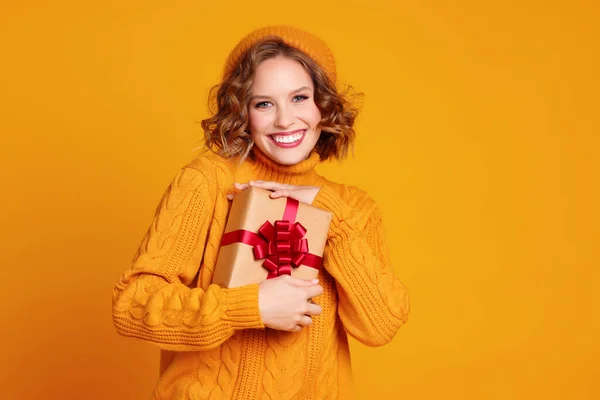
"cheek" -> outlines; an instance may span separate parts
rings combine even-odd
[[[262,133],[269,124],[267,116],[263,113],[253,111],[249,111],[249,129],[252,134],[258,134]]]
[[[303,107],[296,116],[305,123],[309,126],[314,129],[321,120],[321,113],[317,107],[314,103],[311,107]]]
[[[303,118],[307,124],[311,126],[313,128],[315,128],[320,121],[321,119],[321,114],[317,106],[313,104],[313,106],[306,109],[303,113]]]

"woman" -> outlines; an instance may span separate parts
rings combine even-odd
[[[118,333],[154,343],[161,348],[160,378],[153,393],[152,399],[349,399],[354,397],[347,333],[370,347],[389,343],[407,318],[409,303],[406,287],[393,274],[383,236],[380,212],[373,200],[360,189],[331,182],[315,173],[316,164],[331,158],[343,158],[354,141],[353,123],[357,113],[337,90],[334,58],[326,44],[311,34],[290,26],[270,26],[254,31],[240,41],[228,58],[222,82],[216,86],[216,109],[212,117],[202,121],[209,152],[200,155],[177,173],[156,210],[155,217],[136,254],[130,268],[124,273],[113,292],[113,320]],[[286,196],[332,212],[333,217],[318,282],[284,276],[236,288],[224,288],[210,284],[233,193],[247,188],[250,184],[271,190],[273,198]]]

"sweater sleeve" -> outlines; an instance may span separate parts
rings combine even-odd
[[[324,185],[313,202],[314,206],[328,210],[333,214],[333,218],[328,240],[324,255],[324,266],[335,280],[339,298],[338,313],[346,331],[362,343],[369,346],[381,346],[391,341],[401,326],[406,323],[410,307],[408,291],[399,278],[394,275],[384,234],[380,211],[376,204],[363,192],[344,186],[334,186]]]
[[[194,351],[211,349],[223,343],[237,330],[249,328],[264,328],[258,306],[258,284],[228,289],[212,284],[204,290],[192,284],[199,273],[210,222],[213,214],[217,178],[195,168],[185,167],[177,173],[164,194],[155,212],[154,218],[137,251],[130,266],[123,274],[113,290],[113,323],[118,333],[124,336],[134,337],[153,343],[166,350],[183,351]]]

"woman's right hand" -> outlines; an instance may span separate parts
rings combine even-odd
[[[305,280],[292,277],[288,275],[283,275],[276,278],[263,280],[259,285],[259,305],[260,313],[263,324],[269,328],[293,332],[298,332],[304,327],[312,324],[312,316],[320,315],[323,309],[317,304],[312,303],[311,299],[322,294],[323,288],[317,281]]]

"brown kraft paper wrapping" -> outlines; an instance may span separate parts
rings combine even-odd
[[[242,230],[254,233],[259,233],[259,229],[268,221],[275,225],[276,221],[283,220],[287,205],[288,212],[294,209],[294,204],[297,204],[297,213],[292,224],[298,222],[306,229],[306,233],[302,238],[308,241],[308,252],[314,256],[306,255],[305,262],[300,262],[300,267],[291,266],[291,276],[302,279],[312,279],[318,276],[320,270],[306,265],[310,263],[308,258],[322,257],[324,250],[332,217],[330,212],[290,199],[293,204],[288,204],[288,198],[270,199],[270,191],[255,187],[251,187],[235,195],[229,214],[226,226],[224,240],[235,231]],[[266,258],[255,259],[254,246],[246,243],[235,242],[225,245],[221,245],[212,282],[226,288],[232,288],[260,282],[277,273],[269,271],[263,264]]]

